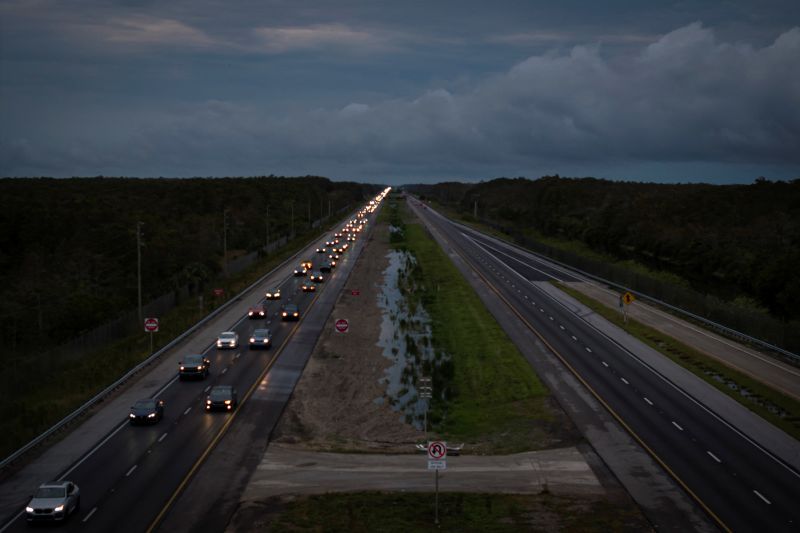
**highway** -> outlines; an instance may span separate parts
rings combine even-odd
[[[670,474],[721,529],[736,531],[798,531],[800,515],[795,499],[800,490],[800,475],[794,469],[771,454],[641,360],[552,298],[535,283],[553,280],[575,281],[567,272],[518,249],[452,222],[411,198],[410,203],[418,215],[447,242],[515,311],[520,320],[524,321],[639,442]]]
[[[341,256],[339,263],[320,286],[319,293],[305,293],[300,287],[307,277],[286,276],[269,287],[281,287],[282,299],[266,301],[263,293],[250,296],[249,305],[263,304],[267,312],[266,318],[252,319],[244,315],[228,328],[239,333],[238,349],[219,349],[211,343],[202,354],[212,361],[209,377],[196,381],[178,381],[178,359],[174,360],[174,372],[155,396],[165,401],[165,416],[159,423],[149,426],[129,425],[127,411],[119,413],[120,423],[106,436],[98,442],[87,444],[87,454],[56,478],[74,481],[81,489],[81,509],[63,524],[66,531],[146,531],[162,516],[187,478],[204,459],[234,421],[238,412],[248,409],[247,399],[279,357],[306,315],[329,285],[349,272],[362,248],[364,238],[373,224],[368,224],[361,236]],[[205,412],[205,400],[209,389],[215,385],[232,385],[239,390],[239,408],[232,412]],[[268,349],[250,349],[248,343],[251,331],[266,327],[272,331],[272,347]],[[287,303],[297,303],[302,315],[301,322],[283,322],[279,315],[281,306]],[[0,531],[22,531],[28,528],[22,509],[0,527]],[[315,253],[315,247],[322,247],[330,235],[326,234],[319,243],[312,244],[301,257],[312,259],[315,271],[327,254]],[[262,413],[264,417],[277,420],[284,406],[272,403],[266,407],[274,412]]]

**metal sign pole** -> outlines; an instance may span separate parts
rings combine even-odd
[[[438,470],[437,468],[435,471],[435,524],[437,525],[439,524],[438,505]]]
[[[151,331],[150,336],[150,351],[151,355],[153,353],[154,343],[154,332]]]

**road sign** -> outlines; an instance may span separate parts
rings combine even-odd
[[[153,333],[159,331],[159,323],[158,318],[150,317],[144,319],[144,331]]]
[[[338,333],[347,333],[349,328],[349,323],[347,319],[339,319],[335,321],[335,328]]]
[[[427,451],[429,460],[442,460],[446,459],[447,451],[447,447],[445,442],[439,441],[433,441],[428,443]]]
[[[360,294],[360,290],[358,289],[355,289],[351,290],[351,295],[355,296],[359,296]]]
[[[446,461],[444,460],[429,460],[428,463],[428,470],[446,470]]]
[[[224,293],[224,289],[220,288],[217,288],[213,289],[213,294],[218,297],[223,295]]]
[[[623,296],[622,298],[624,303],[628,305],[630,305],[635,299],[634,295],[629,292],[626,292]]]

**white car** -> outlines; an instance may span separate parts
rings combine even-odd
[[[238,334],[234,332],[230,331],[220,333],[218,337],[216,344],[217,348],[226,348],[233,349],[237,348],[239,343]]]
[[[80,511],[80,491],[77,485],[69,481],[53,482],[42,484],[35,493],[25,509],[27,522],[33,522],[62,521],[75,512]]]

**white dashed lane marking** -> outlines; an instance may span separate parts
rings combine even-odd
[[[131,476],[129,475],[134,472],[138,466],[139,465],[133,465],[135,466],[131,467],[125,475],[125,477]]]
[[[585,347],[586,351],[590,353],[592,353],[592,352],[591,348],[587,347]]]
[[[607,363],[604,361],[602,361],[602,363],[605,367],[609,367],[608,363]]]
[[[227,367],[223,369],[221,373],[221,374],[225,374],[227,372],[228,368]]]
[[[707,451],[707,454],[718,463],[721,463],[721,460],[714,454],[710,451]]]
[[[577,341],[578,340],[576,336],[572,335],[574,336],[571,336],[571,337],[573,341]]]
[[[648,404],[652,406],[654,405],[653,402],[646,397],[643,397],[644,401],[648,403]]]
[[[186,415],[191,411],[192,407],[189,407],[184,411],[183,415]]]
[[[161,442],[166,438],[167,434],[168,433],[164,433],[159,437],[158,442]]]
[[[672,421],[672,423],[678,430],[683,431],[683,429],[679,424],[674,421]]]
[[[623,377],[621,378],[620,378],[623,383],[627,385],[629,385],[629,382]]]
[[[765,497],[758,491],[754,489],[753,491],[760,499],[766,503],[766,504],[771,505],[771,501],[769,500]]]
[[[93,514],[97,511],[97,507],[94,507],[86,516],[82,521],[85,523],[86,522],[90,519]]]

